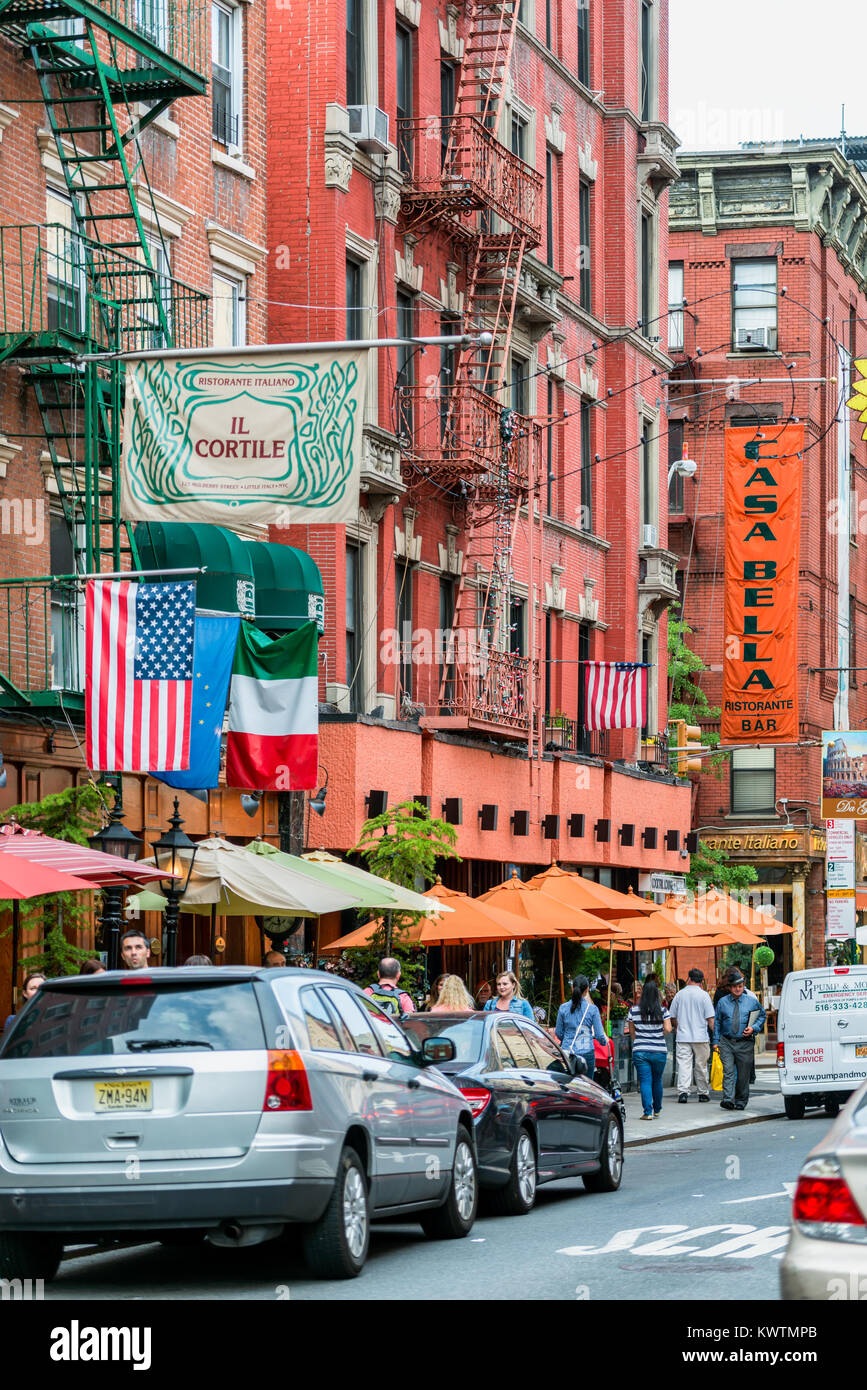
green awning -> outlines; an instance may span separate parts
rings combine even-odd
[[[321,633],[324,629],[324,588],[318,567],[308,554],[292,547],[270,542],[244,541],[227,528],[198,523],[166,523],[150,522],[137,524],[134,537],[143,569],[205,568],[196,579],[197,607],[225,612],[238,612],[250,618],[263,630],[282,632],[296,629],[308,621],[315,621]]]

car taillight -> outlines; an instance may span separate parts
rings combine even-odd
[[[469,1102],[473,1118],[479,1118],[491,1100],[491,1091],[482,1087],[460,1087],[461,1092]]]
[[[134,972],[121,978],[121,985],[149,985],[153,983],[152,978],[145,974],[138,972]]]
[[[263,1112],[309,1110],[313,1107],[306,1070],[299,1054],[293,1050],[271,1050],[268,1054],[268,1067]]]
[[[778,1040],[777,1045],[776,1059],[778,1065],[783,1065],[785,1060],[784,1053],[784,1043]]]
[[[837,1161],[833,1159],[819,1159],[808,1163],[800,1174],[793,1202],[793,1218],[798,1224],[801,1233],[812,1238],[867,1243],[867,1221],[852,1193]]]

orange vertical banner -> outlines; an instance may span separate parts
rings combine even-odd
[[[725,614],[721,745],[772,744],[798,741],[797,627],[802,465],[804,426],[792,424],[779,427],[732,427],[725,430]]]

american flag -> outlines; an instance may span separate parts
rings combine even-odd
[[[642,728],[646,720],[648,665],[643,663],[606,662],[585,662],[585,726],[589,731],[620,728]]]
[[[89,581],[86,592],[86,761],[91,770],[178,771],[188,768],[192,695],[195,588],[194,583],[142,584],[129,581]]]

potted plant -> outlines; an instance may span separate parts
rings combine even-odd
[[[566,716],[558,709],[551,715],[546,716],[546,743],[555,747],[563,747],[566,743],[566,734],[568,723]]]

